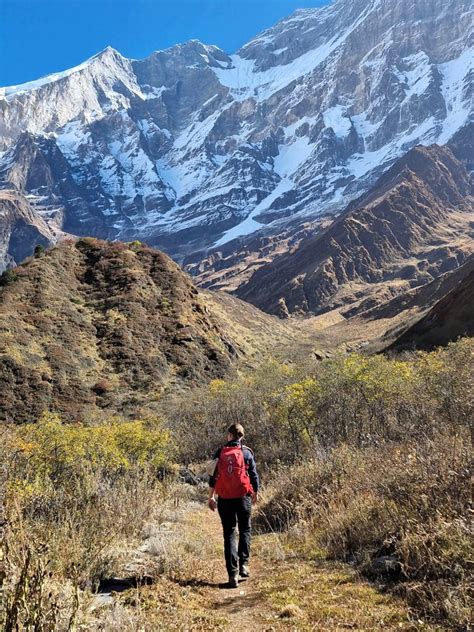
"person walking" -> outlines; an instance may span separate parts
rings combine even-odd
[[[242,440],[244,436],[244,428],[239,424],[232,424],[227,430],[227,441],[224,446],[216,451],[210,473],[208,506],[213,511],[217,509],[222,523],[224,539],[224,550],[226,566],[229,578],[228,586],[232,588],[238,587],[239,578],[246,578],[250,577],[249,566],[251,531],[251,520],[252,502],[258,501],[259,478],[253,453],[248,447],[242,445]],[[239,531],[238,547],[236,541],[236,532],[237,524]]]

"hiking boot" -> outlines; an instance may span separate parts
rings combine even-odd
[[[229,583],[228,581],[229,588],[237,588],[238,586],[238,574],[234,574],[229,576]]]
[[[248,566],[244,564],[244,565],[241,566],[240,571],[240,577],[242,578],[246,578],[250,577],[250,574]]]

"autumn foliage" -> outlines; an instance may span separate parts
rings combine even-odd
[[[246,442],[255,451],[264,484],[255,526],[262,532],[277,532],[308,558],[319,556],[341,559],[355,565],[362,574],[406,598],[418,616],[464,630],[469,618],[470,501],[469,478],[470,436],[473,413],[473,340],[464,339],[432,352],[395,357],[340,354],[326,360],[298,364],[273,361],[229,379],[220,379],[160,401],[160,415],[135,421],[116,418],[86,423],[64,423],[57,415],[46,413],[36,423],[2,426],[0,483],[5,497],[4,567],[2,624],[6,630],[37,625],[37,629],[74,629],[87,609],[86,595],[115,570],[122,551],[167,497],[167,481],[176,477],[176,463],[188,465],[206,461],[223,439],[227,425],[236,421],[246,426]]]

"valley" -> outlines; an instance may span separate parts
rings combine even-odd
[[[0,628],[6,632],[95,632],[336,630],[468,631],[472,610],[472,421],[474,417],[474,92],[473,5],[467,0],[333,0],[318,7],[299,9],[250,39],[234,53],[194,39],[134,59],[109,46],[72,68],[58,71],[30,82],[0,88]],[[249,579],[226,578],[220,519],[209,497],[209,461],[239,423],[260,475],[259,495],[227,497],[251,506],[253,531]],[[244,477],[251,460],[244,447],[238,469]]]

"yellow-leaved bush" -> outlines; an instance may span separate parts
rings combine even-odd
[[[464,339],[435,351],[411,353],[393,359],[384,355],[339,354],[322,362],[309,362],[306,366],[286,365],[272,360],[252,372],[227,380],[215,380],[208,386],[197,389],[185,400],[181,397],[165,411],[177,441],[179,456],[185,461],[203,461],[223,442],[227,425],[235,422],[242,423],[246,430],[246,441],[259,454],[261,466],[294,462],[307,452],[326,449],[345,443],[366,446],[383,441],[397,441],[428,436],[444,427],[454,431],[469,424],[474,415],[472,391],[472,361],[474,344],[471,339]]]
[[[170,465],[170,437],[161,420],[153,418],[143,420],[123,421],[115,417],[104,423],[93,425],[63,423],[58,415],[46,412],[36,423],[22,425],[11,429],[8,436],[9,475],[6,490],[11,490],[17,497],[21,489],[24,496],[30,496],[58,486],[69,484],[72,478],[86,480],[99,475],[108,477],[120,475],[134,468],[145,468],[151,471],[158,471]]]
[[[0,616],[0,627],[29,629],[26,622],[31,620],[31,603],[36,603],[36,619],[46,622],[44,629],[70,629],[77,611],[76,588],[96,587],[102,578],[116,572],[127,544],[137,537],[148,520],[158,511],[168,492],[164,475],[173,469],[169,434],[160,418],[152,418],[130,421],[112,418],[105,422],[88,425],[63,423],[58,415],[45,413],[36,423],[3,427],[0,445],[0,488],[5,490],[4,509],[6,524],[3,541],[3,559],[6,572],[4,617]]]

